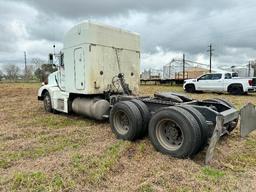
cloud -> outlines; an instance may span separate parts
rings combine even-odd
[[[31,40],[35,40],[42,39],[54,42],[63,42],[63,39],[64,33],[68,31],[73,26],[75,22],[71,20],[65,19],[61,17],[56,16],[53,18],[47,14],[41,13],[35,17],[32,25],[27,26],[27,30],[30,35],[29,37]]]
[[[256,27],[254,23],[256,3],[252,0],[241,1],[237,0],[224,1],[222,0],[209,1],[195,0],[175,1],[159,0],[143,0],[139,1],[129,0],[107,0],[103,1],[97,0],[92,1],[78,0],[69,1],[67,0],[46,0],[42,1],[28,0],[14,0],[6,1],[0,0],[0,63],[19,63],[22,67],[23,59],[23,52],[27,51],[29,58],[36,57],[47,59],[48,52],[52,51],[52,45],[56,43],[57,49],[61,49],[64,35],[72,26],[84,20],[89,19],[140,33],[141,37],[142,59],[142,68],[161,68],[160,66],[168,62],[174,57],[181,57],[184,52],[188,59],[208,63],[208,55],[207,51],[209,43],[213,44],[214,50],[213,63],[217,65],[239,64],[247,62],[248,59],[253,59],[256,54],[256,41],[255,37]]]
[[[51,15],[59,15],[66,18],[75,18],[95,16],[111,16],[119,14],[125,14],[131,10],[137,10],[141,12],[159,12],[168,10],[173,12],[182,10],[184,12],[188,12],[195,9],[199,10],[202,12],[209,12],[216,9],[220,10],[232,7],[237,5],[239,1],[235,0],[231,1],[215,0],[214,3],[209,1],[195,0],[185,0],[181,1],[177,0],[173,1],[163,0],[154,1],[156,0],[139,0],[141,1],[133,0],[124,0],[120,1],[116,0],[92,0],[94,1],[76,0],[70,1],[56,0],[52,1],[52,0],[37,1],[33,0],[19,0],[35,7],[36,9]]]

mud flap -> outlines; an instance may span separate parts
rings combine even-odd
[[[256,109],[255,105],[249,103],[243,107],[240,111],[240,135],[241,137],[245,137],[250,133],[255,130],[256,130]],[[222,115],[217,115],[216,118],[216,125],[212,136],[210,140],[209,146],[206,153],[205,162],[206,165],[210,163],[212,163],[211,162],[213,158],[214,150],[216,147],[217,143],[222,135],[223,135],[224,125],[224,116]]]
[[[213,132],[213,134],[210,140],[209,146],[207,150],[205,160],[205,164],[207,165],[211,162],[213,158],[214,150],[216,147],[217,143],[222,135],[224,123],[224,116],[219,114],[219,115],[216,116],[216,124],[215,128]]]
[[[241,120],[240,123],[240,135],[241,137],[245,137],[254,130],[256,130],[256,106],[251,103],[249,103],[243,107],[240,111]]]

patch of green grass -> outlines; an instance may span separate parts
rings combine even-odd
[[[6,169],[10,167],[11,166],[11,162],[6,159],[0,159],[0,168]]]
[[[141,153],[144,153],[146,149],[144,148],[146,148],[146,144],[143,142],[142,142],[138,144],[138,148]]]
[[[194,190],[189,187],[181,187],[177,189],[177,192],[190,192]]]
[[[245,144],[246,146],[256,148],[256,140],[252,138],[247,138]]]
[[[90,177],[93,182],[97,182],[101,180],[104,176],[117,161],[120,157],[120,155],[123,150],[126,146],[126,143],[121,141],[119,141],[113,145],[106,150],[102,156],[93,160],[93,163],[95,167],[95,171],[91,173]]]
[[[73,180],[68,179],[63,177],[63,176],[59,174],[56,174],[52,177],[54,178],[49,178],[50,182],[49,180],[47,184],[48,185],[47,187],[47,191],[72,191],[73,188],[75,188],[75,181]]]
[[[45,173],[41,172],[16,172],[12,177],[7,183],[9,184],[11,190],[14,191],[21,191],[19,190],[26,191],[57,191],[70,190],[75,187],[74,181],[70,180],[65,180],[60,174],[56,174],[52,177],[47,176]]]
[[[7,169],[5,168],[11,167],[14,162],[21,159],[36,159],[50,154],[56,152],[64,150],[65,148],[74,149],[86,144],[87,138],[87,137],[84,133],[83,135],[78,133],[73,133],[69,135],[59,135],[49,136],[45,135],[40,137],[38,142],[38,146],[37,146],[23,150],[17,151],[1,151],[0,154],[0,168]]]
[[[232,165],[232,170],[235,171],[245,171],[247,168],[254,167],[256,166],[256,142],[254,138],[247,138],[245,142],[243,143],[241,147],[244,150],[237,150],[230,154],[226,159],[227,162]]]
[[[143,186],[142,184],[138,190],[138,192],[154,192],[155,191],[152,186],[153,185],[148,184],[144,184]]]
[[[255,166],[256,166],[256,155],[254,154],[242,153],[240,154],[233,154],[227,158],[227,160],[232,166],[232,170],[238,172],[244,171],[248,168]]]
[[[71,164],[73,169],[74,168],[76,173],[85,175],[87,180],[91,183],[96,184],[94,183],[99,183],[101,180],[106,174],[113,166],[118,160],[120,157],[123,151],[129,146],[129,142],[122,141],[118,141],[118,142],[114,144],[105,150],[103,154],[99,156],[85,156],[78,154],[74,155],[71,160]]]
[[[54,187],[55,185],[57,189],[58,187],[59,189],[64,187],[64,183],[63,179],[60,175],[56,175],[52,180],[51,182]]]
[[[47,182],[47,178],[45,174],[41,172],[32,172],[28,173],[18,172],[19,173],[15,173],[11,181],[11,186],[12,190],[17,191],[21,190],[34,191],[46,191],[45,185]]]
[[[206,166],[207,167],[203,167],[201,171],[202,173],[201,178],[203,179],[210,180],[216,182],[225,176],[225,173],[223,171],[216,169],[212,167]]]
[[[20,121],[20,122],[19,126],[26,127],[32,126],[35,127],[45,127],[49,129],[56,129],[66,127],[82,127],[89,126],[95,123],[93,120],[85,119],[72,118],[71,116],[58,115],[54,114],[46,114],[42,115],[38,114],[35,118],[31,119],[30,117],[27,121]]]

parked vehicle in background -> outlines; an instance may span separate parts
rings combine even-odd
[[[231,94],[238,95],[245,94],[249,92],[255,92],[256,90],[256,78],[241,78],[237,77],[235,73],[230,73],[226,72],[228,73],[211,73],[205,74],[201,76],[196,79],[191,79],[185,80],[183,87],[185,91],[191,93],[199,91],[208,92],[227,92]]]

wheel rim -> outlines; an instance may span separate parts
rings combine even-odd
[[[174,151],[178,149],[182,146],[184,138],[183,135],[182,131],[178,125],[173,121],[168,119],[163,119],[158,122],[156,126],[156,135],[157,139],[162,146],[166,149],[169,150]]]
[[[44,100],[44,104],[45,110],[49,111],[51,108],[51,103],[50,98],[47,94],[47,96],[45,96]]]
[[[129,131],[130,127],[130,123],[129,119],[127,115],[124,111],[117,111],[114,116],[113,121],[114,126],[116,130],[119,134],[125,135]]]

